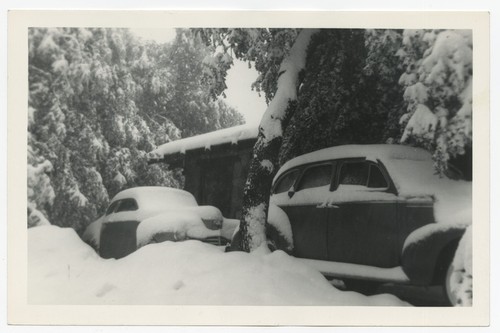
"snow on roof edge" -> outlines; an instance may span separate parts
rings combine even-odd
[[[236,144],[240,141],[257,138],[258,132],[258,126],[251,124],[245,124],[198,135],[169,142],[158,147],[149,154],[153,157],[160,157],[177,153],[184,153],[188,151],[202,148],[209,149],[213,146],[229,143]]]

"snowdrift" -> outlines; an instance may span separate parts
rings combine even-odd
[[[316,305],[403,306],[408,304],[389,294],[367,297],[357,293],[340,291],[331,286],[322,275],[280,251],[270,253],[262,248],[251,254],[240,252],[224,253],[223,248],[196,241],[166,242],[146,246],[120,260],[100,258],[93,249],[82,241],[73,230],[51,226],[40,226],[28,230],[28,302],[32,304],[169,304],[192,305]]]

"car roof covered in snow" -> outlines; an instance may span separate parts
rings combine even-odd
[[[284,172],[290,169],[301,165],[337,159],[354,158],[364,158],[375,161],[378,160],[384,161],[388,159],[403,159],[423,161],[432,159],[430,153],[420,148],[394,144],[371,144],[369,145],[344,145],[331,147],[319,150],[296,157],[285,163],[277,173],[276,178],[280,176]]]
[[[127,189],[120,192],[113,197],[112,202],[123,199],[132,198],[136,200],[140,207],[145,205],[150,206],[154,205],[169,206],[197,206],[196,200],[191,193],[180,189],[160,186],[144,186],[142,187],[136,187]]]
[[[306,164],[338,159],[351,158],[365,158],[372,161],[381,161],[386,168],[397,190],[399,195],[433,195],[446,189],[458,187],[463,188],[464,182],[466,187],[471,187],[469,182],[451,180],[446,177],[437,176],[431,154],[427,151],[423,149],[404,145],[394,144],[376,144],[374,145],[344,145],[327,148],[299,156],[285,163],[278,172],[274,179],[274,182],[281,175],[288,170]]]
[[[258,126],[247,124],[237,126],[211,132],[174,141],[161,145],[150,153],[150,157],[164,157],[162,156],[178,153],[185,153],[186,151],[204,148],[204,149],[208,150],[213,146],[230,143],[232,144],[236,144],[240,141],[258,138],[257,137],[258,133]]]

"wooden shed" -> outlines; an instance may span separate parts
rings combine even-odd
[[[258,127],[254,125],[242,125],[178,140],[167,143],[159,147],[150,154],[149,163],[166,163],[172,168],[182,167],[185,178],[185,189],[194,195],[200,205],[211,205],[219,208],[225,217],[239,219],[241,215],[241,209],[244,185],[246,180],[253,149],[258,133]]]

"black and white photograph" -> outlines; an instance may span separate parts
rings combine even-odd
[[[27,307],[50,306],[129,306],[322,307],[326,309],[366,307],[393,309],[419,308],[425,311],[462,307],[473,311],[486,301],[476,290],[478,277],[477,232],[484,236],[489,220],[476,220],[478,160],[489,155],[477,149],[476,119],[483,122],[489,111],[484,105],[484,86],[476,87],[478,31],[473,25],[438,24],[398,26],[317,24],[262,25],[236,24],[193,24],[192,17],[185,24],[156,26],[81,24],[28,25],[21,33],[27,46],[25,77],[25,129],[18,128],[26,143],[25,199],[24,215],[25,249],[25,302]],[[477,17],[464,15],[467,22],[489,17],[476,13]]]

